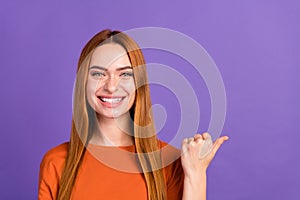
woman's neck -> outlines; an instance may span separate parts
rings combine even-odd
[[[97,116],[97,123],[90,141],[91,144],[94,144],[104,146],[128,146],[133,144],[133,135],[131,119],[129,114],[124,114],[126,115],[123,115],[118,118],[106,118],[99,116]]]

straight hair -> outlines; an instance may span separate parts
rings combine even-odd
[[[130,114],[134,121],[133,135],[135,148],[147,187],[148,200],[166,200],[166,185],[162,168],[162,161],[159,149],[160,149],[155,132],[154,122],[152,116],[150,92],[146,68],[145,60],[141,50],[134,40],[124,33],[117,31],[103,30],[92,37],[83,49],[79,58],[73,100],[73,111],[71,133],[66,160],[59,185],[57,200],[66,200],[71,198],[72,192],[76,179],[79,170],[86,150],[86,146],[93,130],[96,118],[95,113],[87,101],[86,94],[86,87],[88,75],[88,69],[93,52],[98,46],[108,43],[115,43],[121,45],[126,51],[133,68],[136,91],[135,100],[133,105],[130,109]]]

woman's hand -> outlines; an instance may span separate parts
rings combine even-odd
[[[184,173],[184,182],[183,195],[182,200],[206,200],[206,171],[210,163],[218,150],[223,143],[225,141],[229,139],[226,135],[219,138],[212,144],[211,136],[207,133],[197,134],[193,137],[184,139],[182,143],[182,152],[181,161]]]
[[[201,174],[205,173],[210,163],[218,150],[224,142],[225,141],[229,139],[228,136],[223,136],[219,138],[212,144],[212,140],[210,134],[206,133],[201,134],[197,134],[193,137],[184,139],[182,143],[182,154],[181,158],[182,166],[184,171],[185,177],[190,177],[194,178],[201,175]]]

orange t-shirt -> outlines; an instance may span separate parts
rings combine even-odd
[[[145,180],[137,161],[134,146],[118,147],[99,146],[90,144],[85,152],[82,163],[78,172],[76,180],[71,197],[72,200],[96,200],[100,199],[119,200],[140,200],[147,199],[147,189]],[[38,200],[56,200],[60,180],[68,149],[68,143],[64,143],[46,152],[40,166],[39,183]],[[179,151],[163,142],[159,142],[162,149],[162,159],[165,167],[163,168],[167,189],[167,200],[177,200],[182,199],[183,181],[184,176],[181,164]]]

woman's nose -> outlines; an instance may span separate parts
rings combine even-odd
[[[110,78],[109,76],[105,82],[104,88],[107,92],[112,93],[116,92],[118,88],[118,79],[116,77],[112,76],[110,76]]]

